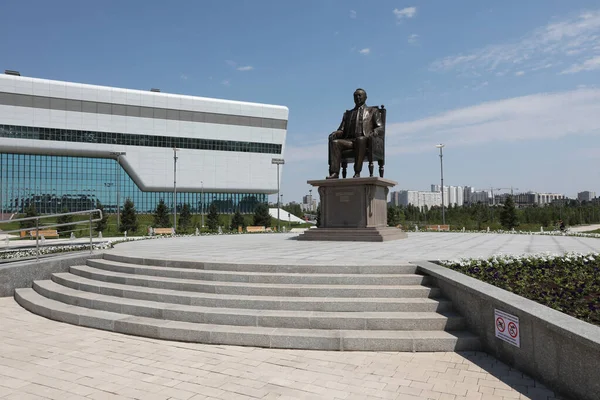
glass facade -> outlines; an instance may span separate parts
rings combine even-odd
[[[57,213],[65,209],[72,211],[86,210],[95,208],[97,200],[101,202],[106,212],[116,212],[118,202],[122,206],[127,198],[131,198],[138,213],[152,213],[161,198],[172,210],[173,202],[173,192],[142,192],[125,170],[121,168],[117,160],[100,158],[0,153],[0,208],[4,214],[19,213],[33,203],[39,213],[48,214]],[[183,193],[177,192],[178,211],[187,202],[190,206],[192,213],[207,212],[211,204],[215,203],[220,213],[231,213],[239,209],[243,213],[252,213],[257,203],[267,203],[267,194],[213,193],[209,192]]]
[[[282,144],[203,139],[136,134],[58,129],[8,125],[0,125],[0,137],[22,139],[45,140],[67,142],[113,144],[135,146],[190,149],[220,151],[248,152],[253,153],[281,154]]]

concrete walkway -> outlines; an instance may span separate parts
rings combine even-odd
[[[314,242],[294,240],[299,234],[269,234],[229,235],[171,238],[140,241],[120,244],[110,251],[117,254],[151,258],[253,264],[306,264],[323,265],[327,264],[360,265],[381,265],[422,260],[455,259],[463,257],[487,257],[497,254],[518,254],[548,252],[561,254],[568,251],[574,251],[583,253],[600,252],[600,239],[563,236],[551,236],[504,234],[426,232],[421,233],[409,232],[407,239],[380,243],[350,242]]]
[[[464,353],[333,352],[267,349],[250,347],[218,346],[162,341],[129,336],[56,322],[30,313],[18,306],[12,298],[1,298],[0,306],[0,400],[52,399],[61,400],[81,399],[86,400],[136,399],[149,400],[306,399],[322,400],[326,399],[353,400],[387,399],[400,400],[459,400],[560,399],[542,385],[484,353]]]

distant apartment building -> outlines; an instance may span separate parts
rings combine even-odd
[[[539,205],[543,205],[550,204],[555,201],[560,200],[566,199],[566,196],[562,194],[552,193],[537,193],[538,197],[538,203]]]
[[[430,208],[432,207],[441,205],[441,193],[439,192],[416,191],[406,190],[400,190],[391,194],[391,204],[398,206],[405,206],[410,205],[424,209],[424,207]]]
[[[596,198],[596,192],[588,191],[582,191],[584,192],[579,192],[577,195],[577,199],[582,202],[584,201],[589,202],[593,201],[591,200],[595,198]]]
[[[316,199],[313,199],[313,198],[312,194],[308,194],[310,195],[303,196],[303,198],[301,206],[302,211],[307,212],[316,212],[318,204]]]
[[[469,204],[478,204],[476,203],[489,204],[490,202],[490,193],[487,191],[473,191],[470,193]]]
[[[464,205],[464,198],[463,187],[459,186],[444,186],[444,204],[446,207],[450,204],[454,206],[460,206]],[[440,185],[432,184],[431,187],[431,192],[440,192],[440,198],[441,194]],[[440,202],[441,205],[441,199]]]

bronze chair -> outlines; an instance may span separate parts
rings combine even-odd
[[[386,114],[386,110],[382,104],[379,109],[381,114],[382,126],[381,134],[378,136],[370,136],[367,144],[366,157],[367,158],[370,177],[373,177],[374,167],[373,161],[377,161],[379,166],[379,175],[382,179],[384,174],[385,154],[385,136]],[[347,167],[349,162],[354,163],[354,149],[349,149],[342,152],[342,160],[341,164],[342,172],[342,177],[346,179],[347,173]],[[330,159],[328,163],[332,163]]]

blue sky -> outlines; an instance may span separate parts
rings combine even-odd
[[[282,187],[284,201],[297,200],[309,190],[306,180],[324,178],[327,173],[326,138],[338,125],[344,110],[352,107],[352,93],[358,86],[367,89],[369,105],[385,104],[388,112],[386,177],[398,181],[397,189],[429,190],[429,184],[439,182],[439,158],[435,143],[444,142],[444,183],[482,188],[512,186],[521,190],[560,192],[572,196],[585,189],[600,192],[600,9],[597,0],[403,1],[243,1],[56,1],[6,0],[2,1],[3,34],[0,38],[0,68],[18,70],[26,76],[141,89],[157,87],[166,92],[286,105],[290,112]]]

